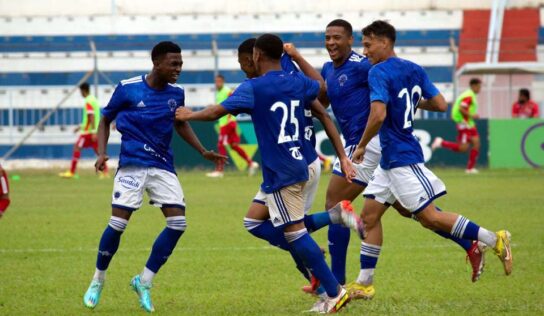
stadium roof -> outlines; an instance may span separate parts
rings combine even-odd
[[[510,75],[515,74],[544,74],[544,63],[534,62],[516,62],[488,63],[482,62],[480,63],[467,63],[456,72],[456,76],[467,75],[472,74],[473,75],[498,74]]]

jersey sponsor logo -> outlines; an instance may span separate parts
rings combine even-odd
[[[134,177],[130,176],[121,176],[123,177],[119,177],[118,181],[124,188],[131,189],[137,189],[140,185],[140,184]]]
[[[348,78],[346,74],[342,74],[338,79],[339,85],[341,86],[345,86],[343,85],[347,82]]]
[[[304,136],[306,140],[311,141],[313,133],[313,128],[310,126],[306,126],[305,129],[305,136]]]
[[[169,99],[168,102],[169,107],[171,112],[174,112],[175,108],[176,110],[177,104],[177,103],[175,99]]]
[[[142,108],[146,107],[145,103],[142,101],[140,101],[137,105],[138,108]]]
[[[364,58],[364,57],[357,55],[354,54],[350,56],[349,60],[352,61],[357,62],[361,62]]]
[[[289,148],[289,152],[290,151],[293,158],[297,160],[302,160],[303,158],[303,157],[299,149],[301,148],[297,146],[295,147],[293,147]]]
[[[149,153],[153,156],[158,158],[166,162],[167,162],[167,159],[159,154],[152,148],[146,144],[144,144],[144,150]]]

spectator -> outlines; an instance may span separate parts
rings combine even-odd
[[[518,101],[513,104],[512,109],[512,118],[539,118],[539,108],[537,104],[531,100],[530,95],[530,91],[524,88],[519,90]]]

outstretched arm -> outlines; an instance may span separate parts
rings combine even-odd
[[[200,111],[193,112],[192,110],[186,107],[178,107],[175,114],[176,120],[181,121],[213,121],[229,113],[223,106],[219,105],[211,105]]]
[[[311,105],[312,115],[318,119],[322,123],[324,128],[327,135],[331,141],[334,149],[340,161],[342,170],[345,176],[347,181],[351,183],[351,179],[355,176],[355,170],[350,160],[345,153],[339,134],[332,120],[324,108],[316,98]]]

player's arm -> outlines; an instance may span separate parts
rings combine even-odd
[[[341,163],[342,172],[346,175],[346,180],[351,183],[351,179],[355,176],[355,170],[349,158],[345,153],[341,140],[340,136],[332,120],[329,115],[324,108],[317,99],[311,103],[311,107],[312,115],[318,119],[323,125],[325,131],[330,140],[337,155]]]
[[[325,87],[325,83],[321,75],[317,72],[313,66],[308,63],[305,59],[295,47],[294,43],[284,43],[284,50],[292,59],[299,67],[302,72],[307,76],[319,82],[320,88],[320,94],[324,92],[326,93]]]
[[[196,112],[186,107],[178,107],[175,114],[176,120],[181,121],[212,121],[216,120],[225,115],[230,114],[223,106],[219,105],[211,105],[202,110]]]
[[[425,99],[420,101],[418,105],[418,108],[424,110],[435,112],[445,112],[447,109],[447,103],[444,97],[440,92],[439,94],[429,99]]]
[[[372,138],[377,135],[386,117],[386,106],[383,102],[379,101],[373,101],[371,104],[371,109],[368,121],[362,137],[358,144],[356,149],[353,155],[353,161],[356,163],[361,163],[363,160],[363,158],[366,147]]]
[[[201,143],[199,139],[194,132],[192,128],[188,122],[179,120],[175,120],[174,127],[179,136],[192,147],[200,153],[205,159],[216,162],[221,161],[226,162],[228,157],[218,154],[213,151],[208,151]],[[181,107],[177,109],[185,108],[186,107]]]
[[[110,133],[110,128],[111,120],[105,115],[103,115],[99,123],[97,134],[98,146],[98,156],[96,161],[95,166],[96,171],[103,171],[106,163],[109,158],[106,151]]]

